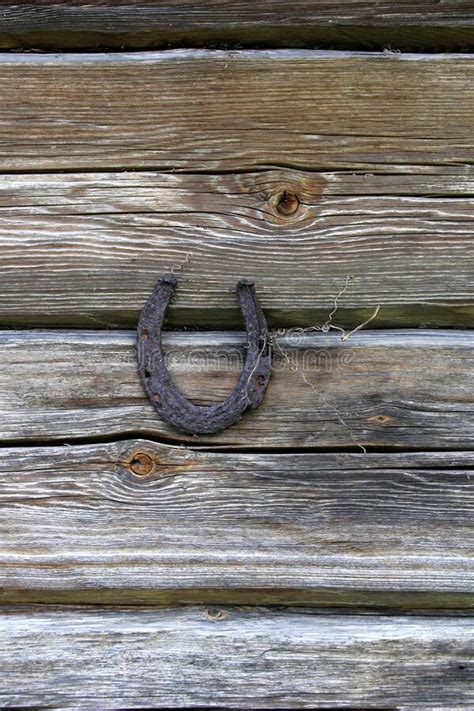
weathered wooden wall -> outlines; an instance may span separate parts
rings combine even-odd
[[[73,2],[3,3],[0,12],[0,48],[16,50],[0,56],[0,705],[96,708],[199,705],[471,708],[474,625],[473,504],[474,429],[473,56],[456,52],[474,48],[472,11],[465,3],[269,2],[142,2]],[[224,397],[235,384],[245,348],[234,290],[239,277],[252,277],[273,331],[275,352],[273,376],[263,406],[221,434],[189,438],[157,419],[141,388],[136,367],[133,327],[156,278],[172,269],[180,281],[168,324],[202,330],[169,334],[164,341],[172,372],[187,394],[203,404]],[[450,50],[450,54],[401,53],[397,50]],[[91,48],[91,54],[49,50]],[[322,50],[381,49],[379,53]]]

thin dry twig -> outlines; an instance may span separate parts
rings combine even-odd
[[[318,392],[310,381],[308,381],[304,373],[302,372],[302,377],[305,383],[310,387],[314,394],[318,396],[322,400],[326,407],[333,411],[336,416],[338,420],[348,431],[350,437],[354,444],[361,449],[364,454],[367,454],[367,450],[355,437],[350,426],[343,418],[335,406],[331,404],[323,394]]]
[[[342,341],[346,341],[355,333],[363,328],[367,325],[373,320],[375,319],[378,314],[380,309],[380,305],[378,305],[371,316],[348,333],[344,335],[341,339]]]
[[[180,271],[183,267],[184,266],[189,263],[193,255],[191,252],[187,252],[183,261],[173,264],[171,268],[171,274],[175,274],[177,272],[175,271]]]
[[[307,334],[313,332],[322,332],[327,333],[331,330],[335,330],[342,333],[341,340],[346,341],[355,333],[363,328],[376,318],[380,310],[381,306],[377,305],[374,312],[371,316],[348,333],[344,328],[333,323],[333,319],[339,308],[339,300],[347,291],[351,283],[356,278],[352,275],[347,275],[345,285],[338,293],[334,299],[334,305],[332,310],[329,314],[327,319],[322,326],[299,327],[291,329],[280,329],[272,332],[272,337],[283,336],[290,336],[300,334]],[[273,339],[272,343],[276,342]]]
[[[339,327],[332,326],[332,321],[333,317],[337,312],[339,307],[338,304],[339,299],[346,293],[351,283],[354,279],[354,275],[347,275],[345,284],[343,288],[339,291],[334,300],[334,306],[328,317],[327,321],[323,325],[320,329],[324,332],[328,332],[331,328],[335,328],[338,330],[344,330]]]
[[[262,356],[265,350],[268,346],[270,342],[270,339],[264,338],[263,341],[264,341],[261,349],[258,354],[256,362],[250,373],[248,377],[247,384],[248,385],[253,375],[257,369],[259,365],[261,356]],[[246,391],[244,392],[243,393],[243,397],[248,398]]]
[[[275,347],[284,358],[287,364],[291,366],[293,370],[300,373],[305,384],[309,386],[313,392],[335,415],[338,421],[347,429],[352,442],[366,454],[367,450],[356,438],[350,426],[342,416],[336,407],[328,401],[324,395],[316,390],[314,386],[307,378],[304,372],[300,370],[298,363],[288,356],[279,343],[278,337],[285,336],[291,336],[297,334],[305,334],[317,331],[327,333],[331,330],[336,330],[342,333],[341,340],[346,341],[355,333],[363,328],[376,318],[380,309],[380,304],[376,307],[373,314],[362,323],[347,333],[344,328],[338,326],[333,323],[333,319],[339,308],[339,301],[349,288],[354,279],[354,275],[347,275],[345,283],[343,287],[334,298],[334,305],[325,323],[321,326],[311,326],[306,328],[282,329],[272,331],[269,341],[273,347]]]
[[[271,345],[276,348],[285,360],[285,361],[295,372],[299,372],[305,384],[309,386],[314,394],[320,399],[321,399],[325,406],[331,410],[335,415],[338,421],[347,429],[352,442],[366,454],[367,452],[366,448],[359,442],[357,440],[352,431],[350,426],[344,419],[334,405],[332,405],[322,393],[317,391],[313,384],[308,380],[306,375],[300,368],[296,360],[290,357],[282,348],[276,336],[276,333],[281,336],[285,335],[285,331],[281,329],[277,332],[273,332],[270,341]]]

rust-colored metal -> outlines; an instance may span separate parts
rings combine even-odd
[[[177,280],[173,274],[168,274],[159,280],[141,313],[138,328],[138,359],[139,371],[147,394],[159,416],[179,430],[189,434],[209,434],[225,429],[241,418],[246,409],[256,409],[261,403],[270,378],[271,366],[271,349],[266,321],[257,299],[253,282],[246,280],[239,280],[236,289],[238,300],[245,324],[247,338],[245,362],[236,388],[223,402],[204,407],[190,402],[175,384],[166,366],[161,340],[165,313],[175,291]]]

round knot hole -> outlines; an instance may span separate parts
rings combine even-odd
[[[138,475],[143,476],[148,475],[153,469],[154,464],[152,458],[147,454],[143,452],[136,452],[133,456],[130,462],[129,466],[132,472]]]
[[[291,216],[295,214],[298,209],[300,205],[299,199],[295,193],[289,190],[284,190],[277,196],[276,203],[276,208],[279,214],[285,216]]]

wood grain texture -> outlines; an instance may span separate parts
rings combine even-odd
[[[0,281],[0,323],[11,325],[111,327],[136,325],[138,314],[159,276],[175,268],[180,280],[169,323],[173,326],[241,326],[234,287],[241,277],[255,278],[259,297],[271,325],[292,327],[323,324],[334,306],[334,300],[350,275],[354,278],[339,301],[335,324],[355,327],[381,306],[375,327],[474,325],[474,252],[472,248],[474,176],[470,168],[459,166],[430,166],[405,174],[369,174],[364,171],[316,173],[287,169],[232,174],[102,173],[61,175],[7,175],[0,181]],[[292,193],[300,203],[293,215],[280,214],[282,196]]]
[[[471,607],[474,602],[473,531],[473,453],[331,454],[212,453],[136,440],[107,444],[3,449],[0,465],[0,598],[1,602],[134,602],[232,602],[372,605],[433,608]]]
[[[122,48],[126,46],[140,48],[176,46],[196,46],[222,43],[243,46],[315,46],[344,49],[381,49],[385,48],[450,50],[471,48],[474,44],[472,7],[462,0],[452,0],[448,3],[428,0],[414,4],[402,0],[373,3],[367,0],[328,0],[316,3],[309,0],[300,0],[289,3],[283,0],[264,0],[256,4],[245,0],[229,2],[218,0],[181,1],[129,0],[118,5],[110,0],[88,3],[72,1],[42,0],[35,2],[3,2],[0,29],[0,47],[7,48],[94,48],[105,47]]]
[[[238,424],[217,434],[190,438],[176,431],[157,417],[138,379],[134,332],[50,331],[0,332],[0,439],[7,442],[64,441],[102,437],[121,438],[133,433],[176,442],[237,447],[310,448],[367,446],[372,447],[444,449],[474,449],[474,335],[472,331],[419,331],[360,331],[343,343],[339,334],[318,334],[278,338],[274,353],[273,372],[265,399],[259,410],[248,412]],[[245,357],[244,333],[175,333],[164,338],[170,372],[189,398],[204,405],[223,399],[234,388]]]
[[[0,644],[0,704],[10,706],[103,708],[172,707],[236,707],[241,708],[372,707],[416,709],[448,707],[471,708],[473,703],[473,621],[454,617],[322,615],[310,610],[293,609],[283,610],[191,607],[178,609],[40,608],[6,608],[2,610]]]
[[[473,163],[472,119],[474,100],[471,88],[474,61],[471,55],[372,54],[294,50],[233,51],[173,50],[168,52],[79,54],[1,54],[0,59],[0,171],[24,171],[117,168],[179,169],[186,171],[216,171],[284,166],[318,169],[357,169],[410,172],[410,166],[456,165]]]

